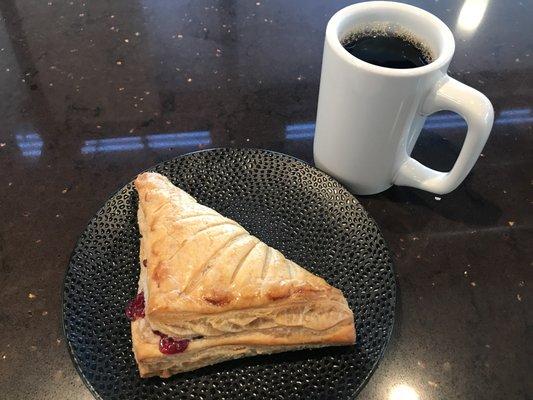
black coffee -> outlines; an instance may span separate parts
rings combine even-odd
[[[431,51],[424,45],[410,35],[397,32],[393,32],[385,30],[366,30],[359,32],[355,32],[346,36],[341,42],[344,48],[352,55],[366,62],[383,67],[402,69],[421,67],[432,62]]]

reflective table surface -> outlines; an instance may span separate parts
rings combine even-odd
[[[335,1],[212,1],[4,0],[0,2],[0,218],[0,397],[8,399],[92,399],[75,371],[61,333],[61,283],[72,248],[89,219],[115,190],[146,168],[179,154],[215,147],[255,147],[281,151],[312,163],[312,145],[325,25],[334,12],[351,2]],[[399,289],[397,320],[391,343],[377,371],[359,396],[363,399],[530,399],[533,392],[531,359],[533,251],[533,142],[532,3],[528,1],[463,0],[409,1],[437,15],[452,29],[457,43],[449,74],[488,95],[495,107],[495,124],[488,142],[471,174],[455,192],[441,196],[398,186],[378,195],[358,198],[380,226],[394,255]],[[467,131],[464,121],[455,114],[438,114],[429,118],[413,153],[416,158],[439,170],[451,168]]]

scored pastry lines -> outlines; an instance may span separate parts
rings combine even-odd
[[[202,213],[200,214],[189,215],[175,220],[173,225],[178,222],[180,223],[184,221],[186,221],[197,218],[210,217],[217,217],[218,221],[222,217],[218,214],[212,213]],[[167,233],[168,235],[177,240],[179,240],[179,238],[175,237],[173,233],[174,227],[174,226],[170,227],[166,227]],[[234,221],[227,219],[226,222],[229,224],[236,225],[238,224]],[[211,225],[209,226],[214,226],[215,224]]]
[[[234,281],[236,277],[242,266],[247,258],[256,247],[261,243],[258,239],[254,238],[256,242],[246,253],[241,259],[234,270],[231,277],[230,284],[231,285]]]
[[[159,219],[157,216],[158,212],[168,205],[172,205],[173,204],[169,201],[165,202],[161,205],[154,211],[153,210],[153,215],[151,223],[149,224],[150,228],[151,229],[153,230],[155,225],[158,223]]]
[[[183,247],[184,245],[192,240],[201,233],[207,230],[217,227],[225,225],[238,226],[236,223],[231,223],[228,221],[223,221],[221,222],[217,222],[204,227],[200,229],[194,233],[183,242],[172,255],[172,256],[167,259],[169,261],[173,259],[179,252]]]
[[[172,201],[168,200],[162,204],[151,213],[152,215],[153,213],[153,220],[151,226],[155,224],[157,222],[158,218],[156,218],[157,214],[166,206],[169,205],[173,208],[174,204]],[[148,204],[150,201],[145,198],[145,200]]]
[[[263,282],[265,282],[264,281],[270,260],[271,256],[271,253],[272,249],[268,246],[266,245],[267,248],[266,249],[264,260],[262,267],[261,277]]]
[[[183,290],[181,294],[187,294],[196,288],[200,282],[202,277],[213,267],[209,265],[210,261],[222,253],[226,249],[232,245],[243,236],[249,236],[248,232],[244,231],[245,232],[240,232],[233,236],[229,238],[229,240],[225,242],[223,246],[213,253],[203,264],[200,271],[196,273],[190,278],[188,283]]]
[[[182,222],[189,219],[204,217],[219,217],[220,219],[220,215],[219,214],[211,213],[199,213],[201,214],[197,214],[189,215],[175,220],[172,222]],[[235,225],[235,222],[229,220],[228,222],[234,223]]]
[[[237,224],[233,223],[228,222],[230,221],[224,220],[223,221],[210,224],[200,229],[191,235],[187,240],[189,240],[193,239],[199,234],[209,229],[220,226],[226,225],[230,225],[234,226]]]
[[[167,201],[165,202],[152,212],[153,215],[154,213],[154,215],[158,213],[161,209],[167,205],[172,204],[172,202],[171,201]]]
[[[292,279],[293,277],[292,263],[288,260],[286,258],[285,263],[287,267],[289,278]]]

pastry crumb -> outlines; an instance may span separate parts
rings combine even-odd
[[[439,386],[437,382],[432,381],[428,381],[428,384],[433,387],[437,387]]]
[[[476,282],[472,281],[471,283],[470,281],[470,285],[473,287],[476,287],[477,286]]]
[[[34,294],[30,292],[28,295],[28,298],[31,299],[35,299],[37,296]]]

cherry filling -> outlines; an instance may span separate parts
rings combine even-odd
[[[188,339],[176,339],[158,331],[152,331],[159,336],[160,336],[159,349],[161,353],[170,355],[184,352],[188,347],[190,340]],[[125,310],[125,314],[130,321],[135,321],[136,319],[145,317],[145,305],[144,292],[139,292],[134,299],[129,302]]]
[[[177,340],[171,337],[163,337],[160,339],[159,348],[160,352],[164,354],[175,354],[183,352],[187,349],[189,343],[188,339]]]
[[[159,344],[159,349],[161,353],[169,355],[174,354],[180,353],[184,352],[187,348],[190,340],[186,339],[176,339],[162,333],[158,331],[152,331],[161,337]]]
[[[145,305],[144,292],[139,292],[134,299],[129,302],[125,310],[125,314],[130,321],[133,321],[139,318],[145,317]]]

